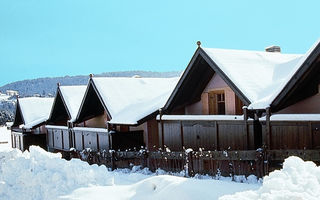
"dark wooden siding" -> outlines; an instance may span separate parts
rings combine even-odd
[[[68,129],[63,129],[49,128],[47,129],[48,133],[48,144],[49,148],[51,148],[59,150],[69,151],[71,147],[70,144],[70,138]]]
[[[163,136],[164,142],[163,144],[167,147],[169,147],[171,151],[178,151],[182,149],[181,136],[181,126],[179,122],[168,122],[163,124]]]
[[[254,149],[255,146],[254,141],[254,137],[253,122],[248,122],[248,127],[246,131],[244,121],[240,121],[235,121],[163,121],[159,124],[160,140],[162,145],[162,138],[165,145],[172,151],[181,151],[184,147],[185,149],[190,148],[194,150],[199,150],[199,148],[206,150],[239,150]]]
[[[15,148],[19,149],[22,151],[29,150],[29,147],[32,145],[39,146],[44,149],[46,149],[46,135],[42,134],[38,135],[32,134],[29,133],[31,132],[26,132],[22,133],[13,131],[11,132],[12,140],[12,147]]]
[[[108,133],[104,132],[91,131],[89,128],[87,131],[81,130],[73,130],[74,134],[74,139],[75,147],[73,147],[77,150],[81,150],[80,151],[86,148],[89,148],[96,151],[99,150],[109,150],[109,138]]]
[[[270,121],[270,149],[278,150],[283,149],[320,149],[320,135],[319,137],[320,122],[296,121]],[[263,127],[262,128],[263,135],[264,141],[267,141],[266,135],[267,131],[266,123],[262,122]]]
[[[183,141],[185,148],[191,148],[196,151],[199,150],[200,147],[204,149],[204,150],[208,150],[212,149],[217,146],[216,145],[216,140],[215,136],[216,136],[215,124],[201,123],[192,123],[184,122],[186,123],[182,123],[183,139]]]

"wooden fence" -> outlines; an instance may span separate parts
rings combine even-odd
[[[143,167],[148,167],[152,172],[159,168],[171,172],[179,172],[183,171],[187,176],[193,176],[196,174],[208,174],[214,176],[226,176],[243,175],[247,176],[253,174],[261,178],[275,168],[268,167],[270,163],[282,161],[289,156],[298,156],[305,160],[312,160],[319,164],[320,162],[320,150],[268,150],[258,149],[260,150],[238,151],[207,151],[166,152],[156,151],[158,152],[138,151],[134,152],[130,151],[103,151],[99,152],[93,151],[77,151],[71,152],[71,158],[79,158],[91,164],[95,164],[104,165],[112,169],[121,168],[128,168],[134,165],[139,165]]]
[[[81,159],[90,163],[103,164],[111,168],[125,168],[134,165],[139,165],[154,170],[160,168],[167,171],[176,172],[185,171],[187,175],[191,176],[195,174],[204,174],[230,176],[237,175],[248,175],[252,174],[261,177],[276,169],[281,168],[284,159],[292,155],[298,156],[306,160],[310,160],[320,164],[320,121],[271,121],[267,124],[266,121],[240,120],[162,120],[159,124],[159,136],[160,144],[159,151],[150,151],[146,150],[138,151],[132,151],[130,145],[122,143],[126,138],[119,137],[119,141],[113,144],[109,137],[121,136],[117,133],[112,136],[104,130],[100,130],[84,128],[75,128],[71,135],[74,140],[75,152],[69,152],[63,155],[67,158],[72,157]],[[191,149],[195,150],[185,154],[186,149]],[[102,146],[103,138],[104,136],[106,141]],[[117,143],[125,145],[120,147]],[[110,145],[113,150],[109,149]]]

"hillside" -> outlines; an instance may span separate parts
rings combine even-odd
[[[88,75],[80,75],[78,76],[73,76],[57,77],[49,78],[51,77],[19,81],[4,85],[4,86],[0,87],[0,92],[4,93],[8,90],[15,90],[19,92],[19,96],[22,97],[29,96],[33,96],[34,94],[38,94],[42,96],[55,95],[57,83],[61,83],[61,85],[86,85],[89,77]],[[138,75],[142,77],[172,77],[179,76],[181,72],[177,71],[167,72],[162,72],[140,71],[124,71],[120,72],[107,72],[99,74],[93,76],[108,77],[131,77],[135,75]]]

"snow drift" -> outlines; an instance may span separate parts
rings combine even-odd
[[[320,197],[320,167],[317,167],[314,163],[309,161],[305,162],[301,159],[297,157],[289,157],[284,161],[283,169],[272,172],[264,178],[262,187],[255,191],[249,191],[237,193],[233,195],[228,195],[220,198],[219,200],[265,200],[269,199],[276,200],[318,200]]]
[[[108,172],[107,168],[103,166],[91,165],[76,159],[69,161],[61,159],[61,154],[48,153],[39,147],[31,146],[30,148],[30,152],[26,151],[23,154],[21,151],[13,149],[8,151],[0,152],[0,199],[22,199],[26,200],[31,199],[56,199],[57,196],[68,193],[73,190],[80,187],[85,187],[91,185],[109,185],[113,184],[112,176],[108,176]],[[104,173],[104,177],[100,175]]]
[[[263,185],[259,184],[248,184],[249,178],[247,183],[239,183],[231,181],[226,178],[222,180],[215,180],[207,176],[199,176],[202,180],[194,178],[187,178],[165,175],[156,176],[165,173],[159,169],[157,173],[152,173],[147,169],[141,169],[135,166],[132,170],[126,169],[110,171],[104,166],[90,165],[85,162],[75,159],[68,161],[61,159],[61,154],[49,153],[38,147],[32,146],[29,151],[22,153],[20,150],[10,149],[0,151],[0,199],[6,199],[10,200],[19,199],[30,200],[77,199],[115,199],[120,200],[137,199],[141,200],[148,199],[156,200],[161,199],[212,199],[229,200],[238,199],[242,200],[259,199],[271,199],[275,200],[280,199],[318,199],[320,195],[320,167],[318,167],[312,162],[305,162],[299,158],[293,157],[286,159],[282,170],[274,171],[264,178]]]

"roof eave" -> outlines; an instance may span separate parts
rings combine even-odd
[[[273,112],[274,111],[278,111],[279,109],[279,105],[280,105],[285,101],[285,97],[291,92],[293,92],[294,88],[299,81],[304,81],[300,79],[307,71],[317,59],[320,54],[320,41],[315,48],[306,59],[296,72],[292,77],[286,84],[281,91],[274,99],[271,103],[270,106]]]

